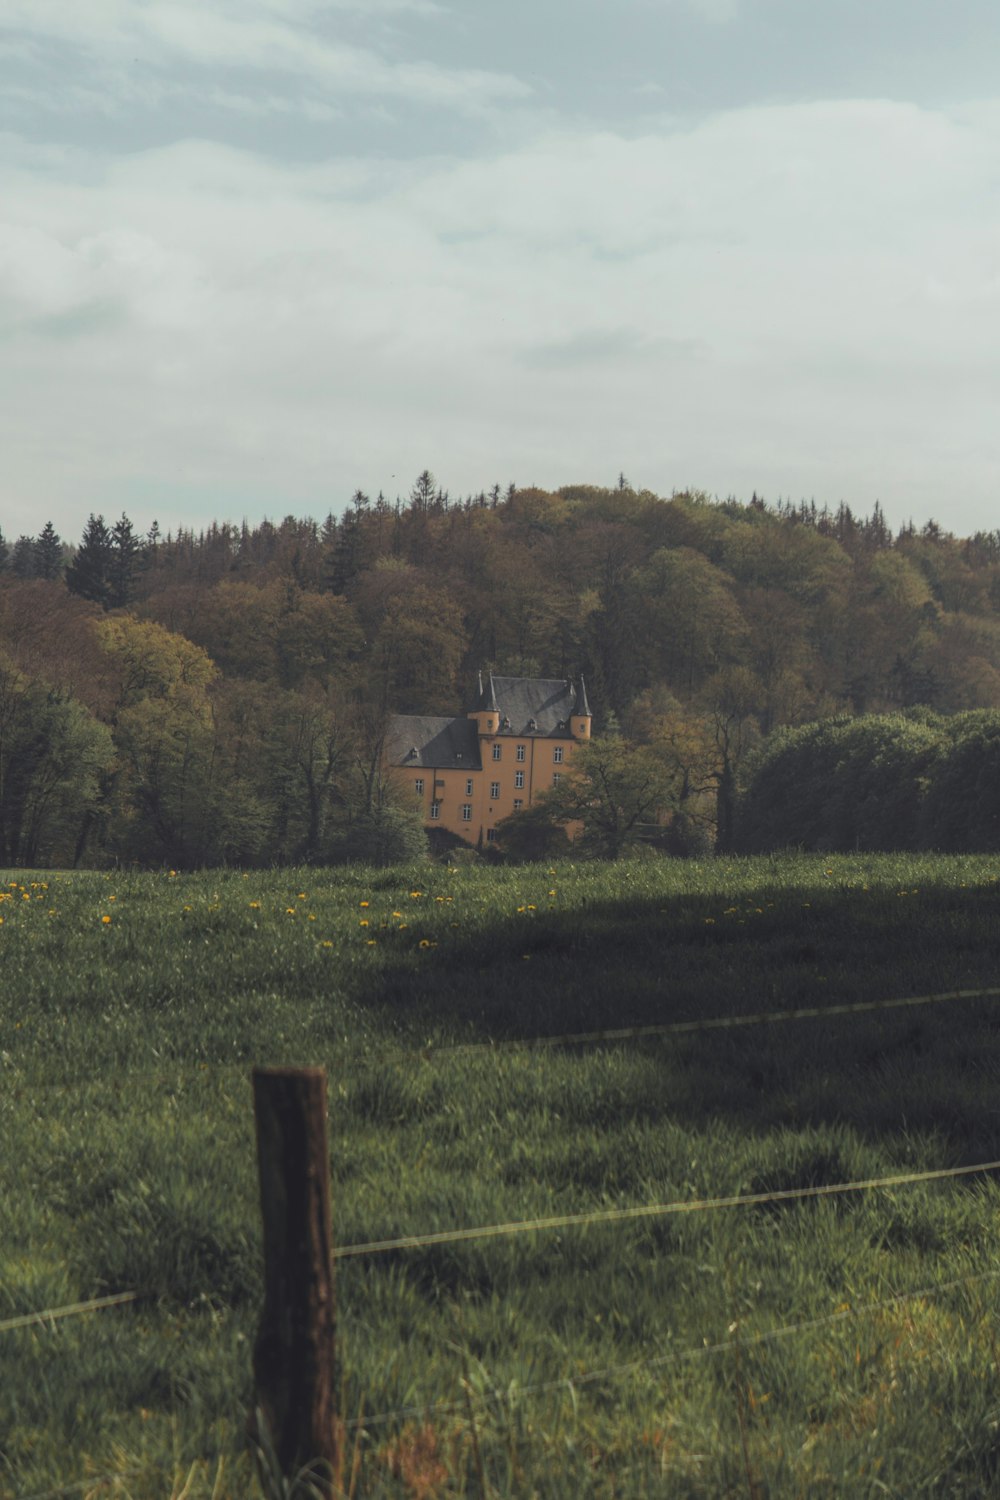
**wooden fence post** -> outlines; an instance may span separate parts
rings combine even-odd
[[[318,1465],[310,1480],[318,1489],[328,1482],[330,1494],[339,1486],[341,1475],[341,1436],[336,1408],[337,1374],[329,1176],[326,1124],[326,1073],[322,1067],[302,1068],[254,1068],[253,1081],[264,1248],[264,1303],[253,1357],[255,1404],[250,1426],[261,1448],[271,1447],[284,1476],[293,1475],[306,1465]],[[266,1424],[266,1433],[260,1433],[256,1416],[259,1409]]]

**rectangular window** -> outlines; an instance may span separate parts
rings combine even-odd
[[[487,842],[494,842],[496,839],[496,830],[493,828],[488,828],[486,834]]]
[[[424,778],[416,778],[414,781],[414,789],[416,794],[422,795],[424,791]]]
[[[495,742],[492,747],[492,759],[495,761],[500,761],[502,757],[502,746]]]
[[[553,752],[553,761],[560,764],[563,760],[564,754],[564,747],[560,746],[555,746]]]
[[[562,778],[561,773],[557,772],[553,773],[552,784],[554,786],[559,784]]]
[[[466,778],[466,795],[470,797],[473,793],[473,778]]]
[[[516,748],[516,757],[517,761],[523,762],[525,759],[526,748],[524,744],[519,744]]]
[[[430,808],[430,817],[433,821],[439,819],[440,811],[440,803],[436,801],[432,801]]]
[[[496,781],[490,782],[490,798],[493,800],[497,800],[500,795],[500,783]]]
[[[515,811],[523,809],[523,799],[515,798],[513,802],[513,807]]]
[[[520,789],[524,787],[524,772],[518,769],[515,773],[514,783],[516,788]]]
[[[461,813],[463,822],[467,822],[471,821],[472,813],[472,805],[467,803],[462,805]]]

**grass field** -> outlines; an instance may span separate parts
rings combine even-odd
[[[762,1193],[963,1166],[1000,1159],[999,996],[832,1017],[530,1050],[503,1044],[533,1037],[1000,986],[1000,860],[875,856],[448,870],[5,875],[0,902],[0,1320],[119,1291],[138,1292],[135,1304],[0,1333],[0,1496],[240,1497],[261,1494],[243,1439],[261,1275],[249,1067],[258,1061],[326,1064],[336,1244],[641,1204]],[[1000,1491],[1000,1189],[994,1173],[948,1180],[390,1252],[338,1262],[343,1391],[355,1496],[590,1496],[982,1496]]]

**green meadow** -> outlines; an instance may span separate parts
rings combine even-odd
[[[533,1039],[1000,987],[1000,859],[905,855],[535,866],[184,873],[5,873],[0,913],[0,1496],[202,1500],[283,1494],[277,1477],[258,1477],[244,1439],[262,1272],[250,1071],[255,1062],[326,1065],[335,1245],[589,1212],[597,1222],[346,1258],[337,1262],[345,1488],[352,1496],[685,1497],[979,1497],[1000,1491],[1000,1177],[990,1171],[844,1193],[601,1223],[597,1215],[637,1205],[757,1195],[974,1166],[1000,1159],[1000,995],[748,1025],[530,1047]],[[129,1305],[11,1328],[13,1318],[123,1291],[138,1294]]]

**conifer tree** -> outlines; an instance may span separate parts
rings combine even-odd
[[[51,521],[46,522],[33,547],[34,573],[36,577],[52,581],[58,578],[62,570],[62,542]]]
[[[134,532],[132,523],[124,513],[111,530],[111,556],[109,572],[109,605],[114,608],[125,608],[134,597],[136,575],[139,561],[140,543]]]
[[[3,535],[2,530],[0,530],[0,573],[6,571],[9,558],[9,550]]]
[[[65,581],[70,591],[108,608],[110,591],[110,576],[113,557],[112,537],[102,516],[91,514],[86,525],[81,542],[75,556],[65,572]]]

